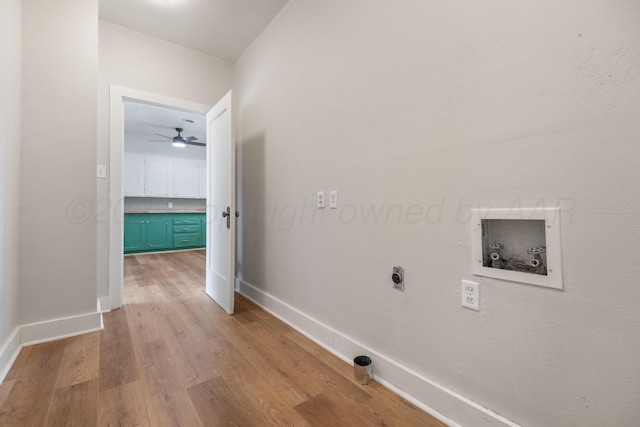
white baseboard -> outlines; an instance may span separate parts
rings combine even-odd
[[[102,312],[96,312],[76,316],[58,319],[25,325],[21,327],[21,341],[22,345],[31,345],[55,340],[83,334],[96,331],[103,329]]]
[[[109,312],[110,312],[112,308],[111,305],[111,300],[110,296],[105,296],[107,297],[102,297],[98,298],[98,312],[102,313]]]
[[[26,325],[16,327],[8,339],[0,347],[0,383],[4,380],[10,369],[17,357],[22,347],[69,337],[96,331],[103,329],[103,323],[102,312],[98,312]]]
[[[240,293],[326,349],[350,364],[355,356],[365,354],[372,358],[375,380],[441,421],[451,427],[468,426],[519,427],[519,425],[444,386],[433,381],[380,353],[365,347],[352,338],[348,337],[273,296],[242,280],[237,280],[236,288]]]
[[[20,327],[16,327],[12,333],[0,348],[0,383],[3,381],[17,357],[22,347],[20,340]]]

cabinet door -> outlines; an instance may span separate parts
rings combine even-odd
[[[124,249],[125,253],[140,251],[145,249],[145,241],[146,222],[139,217],[129,217],[125,214],[124,223]]]
[[[198,161],[198,198],[202,199],[206,199],[206,193],[207,189],[206,184],[206,161]]]
[[[198,198],[198,162],[194,160],[176,159],[173,164],[173,197],[182,198]]]
[[[201,216],[201,245],[202,247],[206,247],[206,215],[204,214],[202,215]]]
[[[146,184],[145,195],[148,197],[171,197],[172,191],[172,184],[173,164],[172,159],[160,157],[146,157]]]
[[[149,218],[146,225],[147,227],[147,236],[145,244],[147,249],[166,249],[171,247],[171,243],[172,231],[170,221],[167,216],[160,216],[154,215]]]
[[[124,195],[132,197],[143,197],[145,192],[144,184],[145,180],[145,159],[143,155],[125,154],[124,165]]]

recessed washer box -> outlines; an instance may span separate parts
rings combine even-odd
[[[472,209],[472,271],[474,275],[488,277],[563,290],[563,280],[560,239],[560,208],[509,208],[507,209]]]

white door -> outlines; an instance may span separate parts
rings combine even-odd
[[[206,271],[206,293],[229,314],[233,314],[234,308],[235,266],[235,231],[236,227],[235,184],[235,140],[232,116],[232,91],[229,91],[207,114],[207,144],[206,148],[208,164],[207,171],[207,205],[206,216],[207,220],[206,253],[207,262]]]

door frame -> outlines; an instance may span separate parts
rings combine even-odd
[[[108,307],[106,307],[106,298],[101,298],[101,311],[106,311],[120,308],[122,304],[123,271],[124,242],[123,231],[124,209],[123,175],[124,145],[124,101],[131,101],[152,104],[170,108],[206,114],[212,106],[169,96],[124,87],[116,85],[110,85],[109,114],[109,124],[110,158],[109,173],[110,178],[109,187],[109,247],[108,251],[109,261],[109,284]]]

